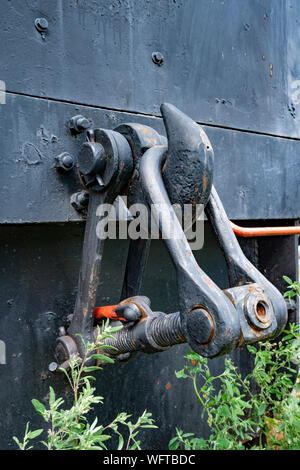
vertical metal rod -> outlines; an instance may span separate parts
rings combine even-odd
[[[98,238],[96,232],[97,221],[96,212],[99,205],[104,203],[105,199],[105,193],[91,191],[90,195],[88,213],[85,231],[82,255],[81,269],[79,274],[78,289],[73,319],[67,333],[71,336],[79,332],[82,334],[84,341],[93,341],[93,314],[96,302],[97,287],[99,282],[100,270],[101,262],[102,258],[104,241]],[[81,348],[78,349],[84,349],[82,344]],[[78,342],[77,336],[75,341]]]

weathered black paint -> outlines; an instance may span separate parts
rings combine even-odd
[[[7,345],[7,365],[0,365],[0,448],[16,448],[11,435],[22,436],[26,421],[31,420],[34,428],[42,424],[30,404],[31,398],[45,399],[50,385],[70,399],[66,382],[60,377],[48,373],[58,328],[74,308],[84,229],[82,218],[70,204],[70,196],[81,188],[74,169],[64,176],[54,168],[55,157],[66,151],[75,157],[84,138],[81,134],[71,135],[68,124],[71,117],[82,114],[98,126],[112,129],[123,122],[140,122],[163,132],[158,108],[163,101],[172,102],[204,126],[215,152],[214,182],[229,217],[236,220],[256,219],[255,225],[295,223],[299,216],[299,49],[298,21],[300,9],[299,0],[175,0],[148,1],[144,0],[76,0],[3,0],[0,5],[1,79],[7,83],[6,105],[0,105],[0,223],[9,225],[0,227],[1,254],[0,337]],[[160,430],[142,433],[144,447],[166,449],[176,425],[188,431],[208,432],[190,385],[175,378],[173,371],[182,367],[185,346],[177,346],[168,351],[154,356],[138,355],[134,361],[105,369],[97,379],[98,391],[105,396],[106,404],[95,411],[106,423],[119,411],[126,410],[136,416],[146,408],[152,411]],[[296,236],[267,239],[242,240],[243,248],[254,263],[282,292],[285,288],[281,275],[297,278]],[[141,293],[151,297],[153,310],[176,311],[178,307],[175,274],[162,243],[153,242]],[[100,283],[98,304],[118,303],[121,294],[128,242],[107,242],[104,254],[104,268]],[[204,249],[195,255],[200,265],[221,288],[229,287],[225,262],[207,223]],[[242,348],[233,354],[243,374],[252,369],[247,351]],[[49,26],[42,36],[35,26],[35,18],[46,18]],[[223,360],[211,360],[212,372],[222,371]],[[152,59],[152,52],[160,52],[165,59],[159,67]]]
[[[3,64],[1,72],[9,91],[104,107],[158,115],[160,103],[166,101],[172,103],[196,120],[201,122],[280,135],[299,137],[299,50],[298,22],[300,7],[298,0],[186,0],[111,0],[57,0],[53,1],[29,0],[3,0],[0,6],[0,21]],[[48,28],[43,38],[33,24],[38,17],[46,17]],[[164,64],[158,67],[152,60],[152,52],[160,52],[164,57]]]
[[[55,168],[55,157],[66,151],[77,158],[77,154],[84,139],[84,135],[71,136],[67,121],[75,114],[81,113],[90,118],[95,126],[111,129],[124,122],[137,122],[151,126],[159,132],[164,133],[162,120],[158,118],[98,109],[15,95],[7,95],[6,104],[0,106],[0,136],[1,142],[0,157],[0,223],[63,222],[71,220],[81,220],[82,216],[70,206],[70,196],[81,188],[75,168],[65,175],[59,174]],[[213,146],[215,156],[214,183],[230,219],[299,218],[300,184],[299,141],[203,126]],[[15,188],[19,188],[17,193],[23,197],[16,196]]]

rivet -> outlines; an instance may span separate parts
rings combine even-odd
[[[155,64],[159,66],[163,65],[164,61],[164,57],[161,52],[153,52],[152,55],[152,60]]]
[[[45,32],[48,28],[48,22],[46,18],[36,18],[35,22],[35,26],[37,30],[41,33]]]

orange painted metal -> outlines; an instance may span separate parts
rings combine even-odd
[[[273,227],[242,227],[235,224],[231,222],[232,229],[237,236],[246,237],[274,236],[283,235],[287,235],[300,234],[300,226]]]
[[[107,318],[112,320],[116,320],[126,322],[126,319],[122,318],[123,317],[118,317],[114,310],[118,305],[111,305],[107,306],[97,307],[94,310],[94,318],[96,319],[100,319]]]

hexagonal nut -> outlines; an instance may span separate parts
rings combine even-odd
[[[71,204],[73,208],[79,212],[85,212],[88,206],[89,198],[89,193],[85,191],[80,191],[82,192],[79,192],[72,194],[70,201]]]
[[[63,173],[68,172],[73,169],[74,165],[74,160],[72,156],[69,153],[65,152],[64,152],[59,155],[55,157],[55,167],[58,171],[65,172]]]
[[[81,133],[90,128],[92,124],[92,122],[84,116],[82,115],[78,115],[74,116],[70,119],[68,124],[70,129],[73,133]]]

